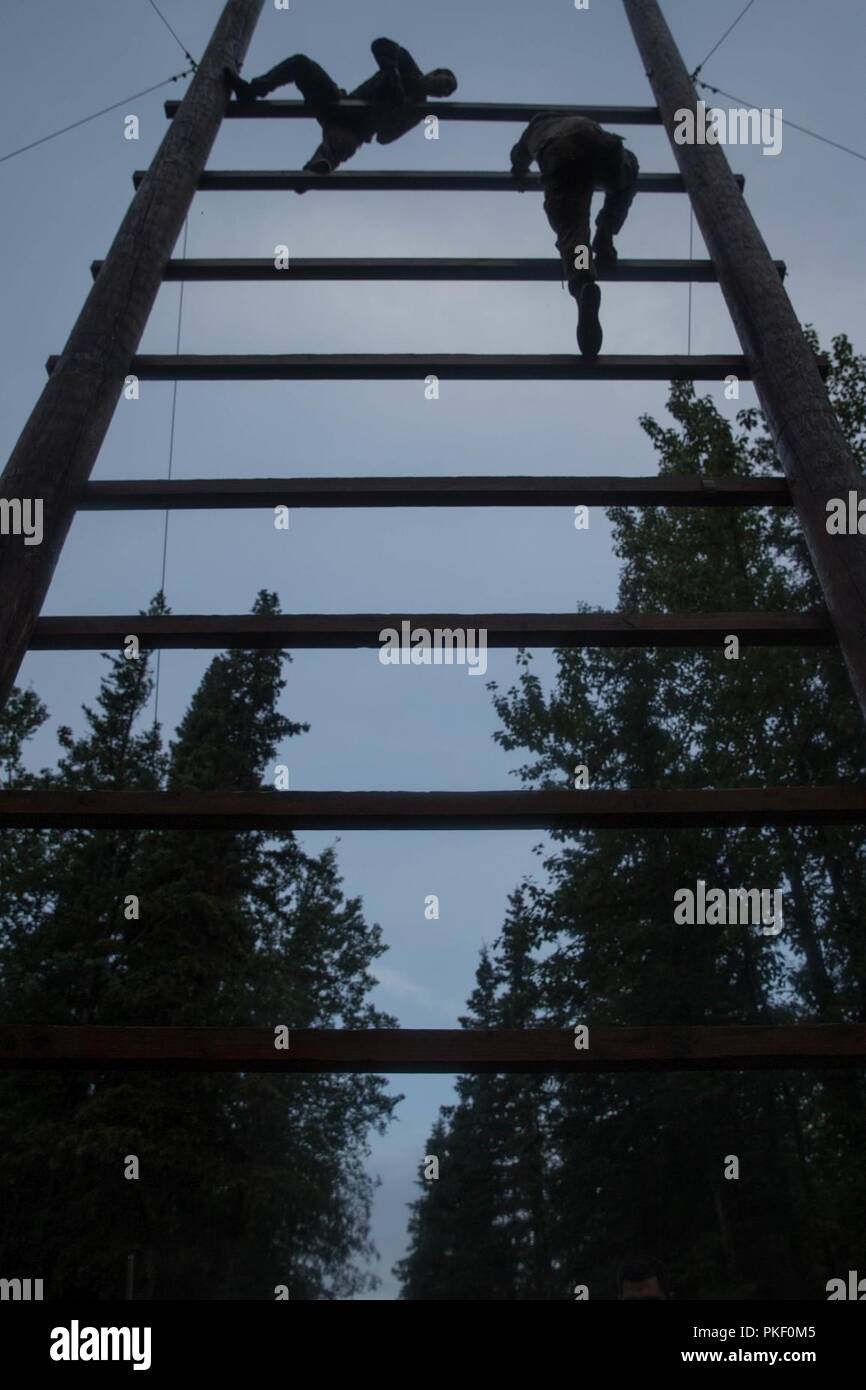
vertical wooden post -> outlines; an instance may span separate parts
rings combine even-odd
[[[656,0],[624,0],[625,9],[666,129],[752,375],[773,442],[786,472],[814,568],[817,572],[862,713],[866,720],[866,537],[827,534],[826,502],[862,490],[862,477],[830,403],[814,359],[767,248],[736,183],[721,145],[676,143],[673,136],[679,110],[697,112],[695,88]]]
[[[226,65],[240,66],[265,0],[227,0],[192,83],[123,221],[56,366],[24,428],[0,481],[0,498],[42,500],[43,536],[40,544],[25,545],[23,535],[0,536],[0,705],[6,701],[25,653],[73,517],[80,492],[91,473],[172,252],[224,114],[228,92],[223,71]]]

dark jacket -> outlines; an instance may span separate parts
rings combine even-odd
[[[545,147],[554,144],[564,154],[571,152],[576,160],[584,159],[589,154],[609,155],[613,159],[618,158],[624,144],[623,137],[607,131],[592,118],[541,112],[532,118],[520,139],[511,150],[512,173],[525,176],[533,161],[537,162]]]
[[[388,40],[377,40],[374,49],[379,45],[393,60],[393,65],[382,69],[347,94],[350,98],[371,102],[373,109],[357,113],[340,112],[338,118],[339,124],[352,130],[367,142],[375,138],[381,144],[392,143],[425,119],[413,109],[416,104],[427,100],[424,75],[407,50]]]

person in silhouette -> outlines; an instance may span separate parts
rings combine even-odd
[[[431,97],[450,97],[457,88],[457,79],[451,70],[440,67],[424,74],[407,50],[388,38],[378,38],[370,45],[379,70],[349,93],[339,87],[321,66],[302,53],[293,55],[262,75],[247,82],[228,69],[227,76],[237,99],[248,102],[264,96],[283,85],[294,84],[314,112],[322,129],[322,141],[304,168],[314,173],[327,174],[349,159],[361,145],[375,139],[382,144],[392,143],[424,119],[414,106]],[[339,109],[335,104],[345,97],[369,103],[367,109],[354,111]]]
[[[596,263],[604,270],[618,259],[612,238],[622,229],[636,191],[639,168],[636,156],[624,146],[623,138],[607,131],[587,117],[537,113],[511,151],[511,173],[518,183],[526,177],[533,161],[537,162],[544,191],[544,209],[554,231],[568,288],[578,304],[577,342],[583,356],[596,357],[601,349],[603,335],[599,317],[601,296],[596,277]],[[597,217],[595,236],[590,246],[590,218],[593,189],[602,188],[606,197]]]
[[[669,1299],[666,1284],[666,1278],[661,1264],[657,1261],[635,1256],[627,1259],[621,1264],[617,1273],[617,1300],[622,1301],[649,1300],[665,1301]]]

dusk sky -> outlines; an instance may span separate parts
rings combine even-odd
[[[664,416],[665,383],[444,382],[433,402],[418,382],[182,383],[178,386],[173,477],[655,473],[657,464],[637,421],[643,412]],[[294,510],[289,531],[275,530],[271,510],[174,512],[168,530],[166,593],[174,613],[245,613],[261,587],[277,590],[285,612],[568,611],[578,602],[615,607],[619,572],[603,510],[592,510],[589,531],[575,531],[571,509]],[[620,0],[595,0],[582,12],[570,0],[294,1],[286,12],[267,1],[243,70],[249,78],[295,51],[310,54],[348,89],[375,70],[368,44],[380,34],[399,40],[425,69],[449,65],[459,77],[458,100],[647,105],[653,99]],[[132,171],[147,166],[167,128],[162,103],[185,89],[177,82],[2,164],[0,243],[6,283],[2,321],[2,442],[8,455],[45,380],[45,358],[60,351],[91,282],[89,263],[105,254],[132,194]],[[459,667],[385,667],[367,650],[298,652],[288,668],[283,710],[312,729],[280,750],[295,789],[512,789],[521,758],[501,751],[487,681],[508,689],[517,675],[513,651],[490,651],[484,680]],[[560,284],[290,283],[191,284],[183,291],[182,352],[574,352],[574,304]],[[379,965],[376,1001],[408,1027],[455,1028],[473,982],[479,947],[497,935],[510,891],[539,865],[540,832],[342,832],[337,852],[347,894],[362,896],[367,919],[380,923],[389,949]],[[553,256],[553,239],[537,193],[199,193],[188,220],[187,255],[265,257],[285,242],[294,256]],[[22,0],[5,6],[1,155],[184,69],[184,56],[146,0]],[[845,331],[862,352],[866,339],[862,257],[866,193],[863,162],[786,126],[778,157],[749,146],[727,150],[773,256],[788,262],[787,287],[801,322],[815,324],[823,344]],[[758,0],[701,74],[748,105],[765,106],[866,154],[861,115],[866,12],[860,0]],[[163,513],[82,513],[73,526],[44,609],[47,614],[137,613],[160,587]],[[453,1095],[449,1076],[394,1077],[405,1098],[386,1138],[372,1143],[371,1171],[381,1176],[373,1222],[384,1300],[396,1296],[390,1268],[405,1248],[406,1207],[436,1110]],[[436,142],[417,128],[393,146],[365,145],[352,169],[505,169],[520,126],[443,121]],[[603,285],[605,352],[685,353],[688,327],[686,285]],[[161,478],[167,474],[172,384],[143,383],[140,401],[120,403],[93,478]],[[83,729],[82,702],[92,703],[105,663],[97,652],[31,653],[18,680],[40,694],[52,716],[30,750],[34,767],[55,763],[59,723]],[[208,167],[299,169],[319,140],[310,121],[226,121]],[[622,257],[686,257],[690,207],[684,195],[639,195],[618,244]],[[743,0],[663,0],[663,8],[689,68],[697,65],[743,7]],[[177,651],[162,653],[158,715],[169,738],[213,653]],[[692,352],[740,351],[716,285],[693,287]],[[160,6],[192,54],[200,56],[221,7],[217,0],[164,0]],[[162,288],[141,351],[174,352],[180,286]],[[620,128],[646,172],[676,169],[661,126]],[[727,413],[755,401],[747,384],[738,403],[724,402],[720,383],[698,383]],[[305,832],[301,842],[316,853],[336,837]],[[534,664],[543,679],[555,669],[553,654],[538,652]],[[437,893],[441,919],[425,921],[424,898]],[[124,139],[126,114],[139,115],[140,140]],[[695,256],[707,254],[695,230]]]

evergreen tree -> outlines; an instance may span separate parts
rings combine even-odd
[[[516,1192],[509,1198],[510,1237],[541,1250],[564,1298],[570,1285],[587,1284],[592,1297],[615,1297],[615,1267],[628,1254],[645,1252],[667,1261],[680,1297],[823,1297],[825,1279],[850,1266],[865,1233],[857,1169],[865,1128],[861,1077],[811,1072],[781,1075],[769,1072],[560,1077],[540,1110],[541,1171],[520,1170],[517,1131],[510,1140]],[[534,1021],[559,1026],[755,1023],[863,1018],[864,943],[855,921],[864,870],[862,829],[736,829],[554,832],[546,887],[532,889],[534,932],[525,940],[515,999],[532,996]],[[531,755],[519,774],[529,786],[571,787],[576,765],[588,765],[592,788],[809,784],[861,780],[864,770],[861,724],[838,650],[743,648],[737,660],[711,649],[563,649],[549,696],[521,652],[517,687],[494,696],[503,747]],[[817,607],[822,599],[793,513],[779,509],[615,509],[610,513],[622,566],[619,606],[625,612],[795,610]],[[659,455],[659,472],[757,475],[779,469],[756,410],[741,411],[734,426],[687,383],[670,391],[671,426],[641,421]],[[782,888],[783,933],[772,938],[744,925],[686,927],[673,922],[673,892],[700,879],[713,886]],[[835,340],[828,390],[858,458],[866,462],[866,362],[840,337]],[[488,963],[495,975],[507,969],[513,933],[508,923]],[[424,1235],[423,1208],[416,1208],[408,1266],[416,1269]],[[519,1103],[533,1107],[533,1078],[511,1078]],[[515,1264],[507,1297],[524,1297]],[[478,1154],[491,1141],[476,1124]],[[728,1178],[732,1157],[740,1163],[740,1178]],[[500,1096],[497,1121],[510,1113]],[[459,1102],[449,1123],[463,1119]]]
[[[395,1267],[403,1298],[465,1300],[540,1299],[554,1296],[560,1280],[552,1265],[547,1232],[546,1116],[550,1084],[548,1078],[491,1074],[457,1078],[457,1105],[442,1108],[426,1150],[440,1159],[438,1180],[418,1179],[422,1194],[410,1207],[408,1256]],[[483,949],[466,1015],[460,1021],[464,1027],[475,1029],[531,1027],[535,1019],[535,989],[530,948],[537,939],[530,902],[531,885],[512,894],[507,917],[495,954]]]
[[[137,1297],[168,1299],[273,1298],[277,1285],[288,1285],[291,1298],[347,1298],[370,1284],[358,1265],[372,1253],[368,1234],[372,1187],[363,1165],[369,1130],[382,1130],[394,1105],[379,1077],[328,1075],[75,1072],[6,1077],[0,1088],[7,1193],[2,1248],[4,1266],[21,1270],[37,1250],[48,1296],[119,1297],[128,1253],[137,1252]],[[373,979],[369,968],[382,951],[379,929],[365,923],[359,900],[344,898],[333,849],[308,857],[289,833],[191,830],[52,833],[47,876],[52,891],[27,932],[6,931],[0,1004],[6,1019],[22,1022],[290,1027],[394,1026],[366,1001]],[[43,773],[43,783],[77,789],[98,787],[245,790],[272,786],[277,744],[307,728],[280,714],[282,653],[233,651],[213,659],[165,756],[155,727],[136,732],[152,690],[147,660],[113,659],[82,738],[60,729],[63,754],[56,774]],[[37,711],[17,706],[8,737],[13,770],[21,739]],[[253,610],[261,615],[279,612],[276,596],[262,591]],[[124,1177],[132,1155],[139,1163],[138,1179]],[[160,595],[150,611],[166,611]]]

